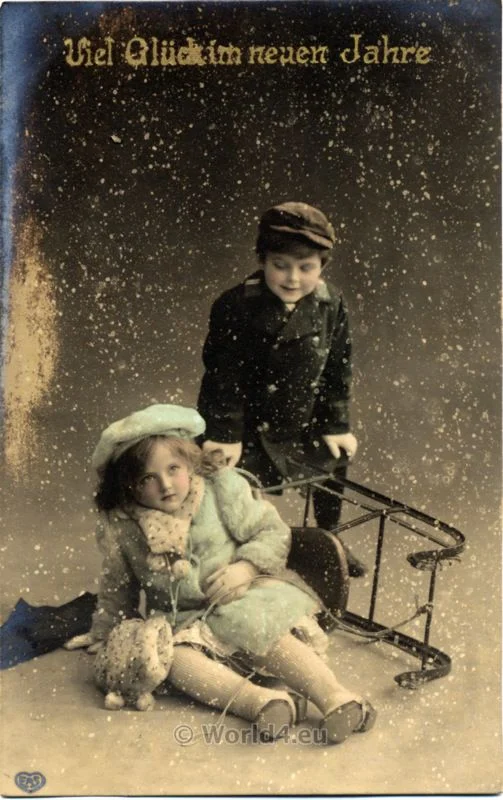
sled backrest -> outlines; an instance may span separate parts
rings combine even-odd
[[[346,557],[340,541],[328,532],[318,528],[305,527],[301,528],[292,528],[292,544],[287,566],[297,572],[318,595],[329,613],[323,611],[319,616],[318,620],[325,631],[334,627],[334,620],[329,616],[339,617],[346,609],[349,591],[349,575]]]

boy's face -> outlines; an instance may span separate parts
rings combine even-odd
[[[269,289],[285,303],[296,303],[315,290],[319,282],[322,270],[322,263],[320,253],[307,249],[305,254],[271,252],[267,253],[263,264],[265,281]]]
[[[168,441],[159,440],[154,443],[147,459],[144,470],[136,483],[134,491],[135,499],[144,506],[169,513],[173,513],[178,510],[189,494],[191,473],[187,463],[172,452]]]

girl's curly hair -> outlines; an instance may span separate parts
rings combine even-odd
[[[206,477],[214,473],[225,466],[225,460],[222,450],[217,450],[210,453],[203,452],[199,446],[192,440],[156,435],[146,438],[128,448],[116,461],[110,460],[99,474],[99,481],[95,495],[95,503],[99,511],[109,511],[115,508],[128,506],[135,500],[134,487],[143,472],[150,453],[155,442],[162,440],[168,442],[173,454],[186,462],[190,470],[199,475]]]

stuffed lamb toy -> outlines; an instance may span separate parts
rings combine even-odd
[[[152,709],[155,703],[153,693],[168,676],[172,663],[174,650],[172,628],[163,615],[153,616],[146,620],[140,619],[126,620],[115,627],[111,632],[106,643],[97,653],[94,667],[95,671],[95,680],[99,688],[105,692],[105,708],[113,710],[128,705],[143,711]]]

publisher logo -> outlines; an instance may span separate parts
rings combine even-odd
[[[20,772],[15,775],[15,782],[18,788],[25,793],[32,794],[42,789],[46,783],[46,779],[42,773],[38,772]]]

